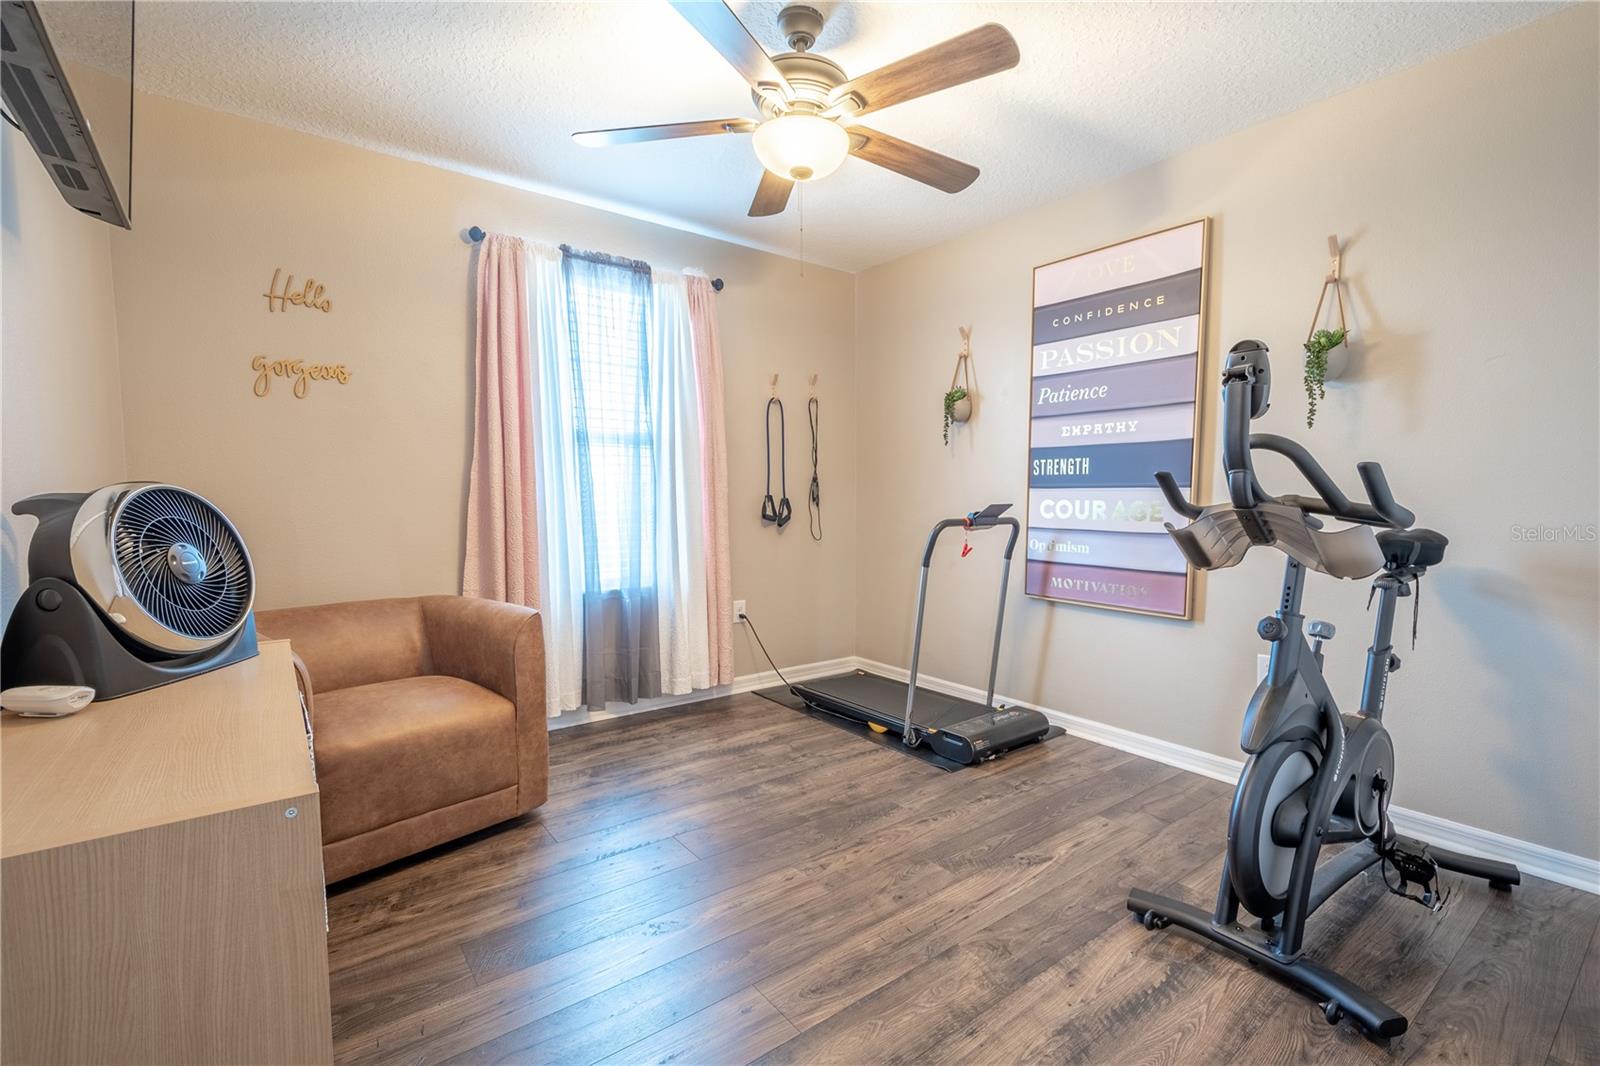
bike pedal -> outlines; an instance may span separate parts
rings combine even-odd
[[[1450,896],[1450,888],[1440,883],[1437,863],[1431,858],[1424,844],[1396,843],[1386,850],[1383,857],[1383,879],[1386,887],[1391,893],[1421,904],[1436,915],[1441,912]],[[1390,881],[1388,870],[1392,866],[1401,883],[1397,886]],[[1417,886],[1418,892],[1410,892],[1411,885]]]

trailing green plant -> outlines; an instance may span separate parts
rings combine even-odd
[[[1344,328],[1334,330],[1318,329],[1304,345],[1306,355],[1304,377],[1308,403],[1306,424],[1308,428],[1312,428],[1317,411],[1317,402],[1325,397],[1325,384],[1329,352],[1346,341],[1347,333]]]
[[[949,443],[949,432],[954,419],[954,408],[957,403],[968,397],[968,390],[960,385],[952,388],[944,395],[943,406],[944,413],[943,424],[943,436],[945,445]]]

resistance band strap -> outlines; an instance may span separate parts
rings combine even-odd
[[[777,397],[768,400],[766,411],[766,493],[763,500],[761,512],[762,522],[775,523],[781,530],[792,518],[792,506],[787,496],[786,481],[786,432],[783,405]],[[771,446],[772,410],[776,405],[780,442],[780,469],[781,499],[775,502],[771,490]]]
[[[808,399],[808,417],[811,433],[811,453],[812,473],[808,497],[808,515],[813,540],[820,542],[822,538],[822,521],[820,501],[820,486],[818,465],[819,459],[819,402],[815,396]]]

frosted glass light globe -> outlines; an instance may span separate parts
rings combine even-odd
[[[780,177],[799,182],[811,181],[828,176],[840,166],[848,154],[850,145],[848,133],[834,121],[811,114],[787,114],[766,121],[754,131],[753,145],[759,160],[767,170]]]

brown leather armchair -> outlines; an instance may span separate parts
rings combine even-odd
[[[289,639],[312,717],[326,880],[337,881],[534,809],[548,798],[548,760],[543,646],[540,615],[526,607],[451,595],[341,603],[257,612],[256,623],[262,637]]]

